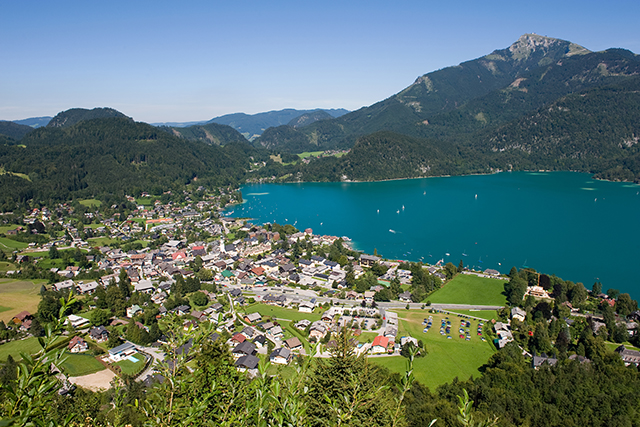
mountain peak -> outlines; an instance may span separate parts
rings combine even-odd
[[[72,126],[81,121],[102,118],[110,118],[115,117],[126,118],[132,121],[132,119],[117,110],[110,108],[95,108],[91,110],[80,108],[74,108],[59,113],[54,117],[51,120],[47,125],[47,127],[59,127],[59,128]]]
[[[508,49],[511,54],[513,59],[520,60],[524,60],[530,57],[531,54],[538,51],[546,52],[553,48],[565,45],[567,48],[566,55],[584,54],[591,52],[587,49],[574,43],[559,39],[543,36],[533,33],[528,33],[522,35],[518,40],[511,45]]]

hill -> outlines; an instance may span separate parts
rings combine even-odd
[[[73,198],[115,197],[147,191],[154,194],[196,183],[207,186],[235,184],[242,180],[250,167],[249,156],[254,156],[254,160],[262,160],[261,153],[245,142],[232,143],[222,147],[182,139],[147,124],[134,122],[127,118],[108,118],[81,121],[74,126],[38,128],[29,133],[17,145],[6,139],[0,147],[0,161],[6,173],[0,175],[0,184],[3,190],[0,200],[0,207],[11,210],[18,205],[33,199],[43,202],[50,200],[67,200]]]
[[[318,110],[305,110],[285,109],[282,110],[259,113],[251,115],[243,113],[237,113],[221,116],[211,119],[208,123],[215,123],[229,125],[244,135],[247,139],[251,140],[260,135],[266,129],[270,127],[275,127],[288,124],[292,120],[304,114],[311,113]],[[348,110],[340,109],[330,109],[328,110],[322,110],[334,117],[338,117],[346,113]]]
[[[23,125],[10,121],[0,121],[0,134],[4,135],[17,140],[20,140],[24,135],[33,130],[30,126]]]
[[[471,100],[484,96],[494,91],[506,88],[522,74],[574,56],[579,56],[589,53],[587,49],[567,41],[530,34],[525,34],[508,48],[495,51],[486,56],[426,74],[417,78],[415,82],[397,94],[375,104],[350,113],[333,120],[320,122],[301,129],[298,138],[302,139],[308,144],[316,145],[318,149],[327,148],[350,148],[358,137],[380,130],[389,130],[407,134],[419,135],[419,126],[433,116],[458,109]],[[255,141],[263,146],[274,147],[274,143],[268,139],[268,134]]]
[[[45,116],[41,117],[36,117],[19,120],[14,120],[13,122],[18,124],[25,125],[29,126],[33,128],[43,127],[47,125],[50,121],[53,118],[49,116]]]
[[[244,136],[230,126],[214,123],[209,123],[204,125],[194,125],[186,127],[160,127],[160,128],[177,136],[185,139],[194,141],[197,140],[205,142],[209,144],[218,145],[225,145],[230,142],[239,141],[246,141]]]
[[[316,110],[316,111],[305,113],[291,120],[287,125],[294,128],[298,128],[306,126],[318,121],[331,119],[335,117],[323,110]]]
[[[55,128],[70,127],[82,121],[94,119],[118,117],[133,120],[122,113],[114,109],[108,108],[95,108],[90,110],[81,108],[74,108],[59,113],[49,121],[46,127]]]

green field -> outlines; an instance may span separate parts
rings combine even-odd
[[[4,237],[0,237],[0,249],[11,249],[9,250],[23,249],[28,247],[28,243],[20,242]]]
[[[613,351],[617,348],[622,344],[610,342],[606,341],[608,342],[605,342],[605,346],[610,350]],[[624,342],[626,343],[623,343],[626,349],[635,350],[640,351],[640,348],[638,348],[634,346],[630,343],[628,342]]]
[[[69,376],[82,376],[92,374],[106,369],[95,357],[88,354],[78,354],[66,353],[67,360],[62,365],[65,373]]]
[[[303,319],[307,319],[313,322],[313,321],[320,320],[321,316],[317,307],[314,313],[303,313],[296,310],[283,308],[281,307],[258,303],[246,307],[246,312],[247,314],[255,312],[259,312],[263,317],[268,316],[274,317],[278,319],[282,319],[291,320],[296,322]],[[241,312],[244,316],[244,311]]]
[[[39,280],[27,281],[8,279],[0,279],[0,299],[2,306],[9,309],[0,313],[0,320],[7,322],[11,320],[15,315],[25,310],[35,314],[37,307],[41,299],[39,293],[41,285],[46,283],[46,280]]]
[[[119,362],[115,363],[115,365],[120,366],[123,374],[128,375],[136,375],[141,372],[145,365],[146,360],[144,356],[136,353],[136,354],[132,356],[139,360],[135,363],[127,359],[123,360]]]
[[[96,199],[85,199],[79,201],[80,204],[87,207],[91,207],[93,206],[99,209],[102,203],[102,202]]]
[[[466,304],[504,306],[506,303],[506,298],[503,294],[504,288],[504,281],[496,279],[483,278],[472,275],[459,274],[440,289],[428,296],[426,299],[434,303]]]
[[[308,157],[312,156],[316,157],[323,154],[325,152],[323,151],[315,151],[313,152],[307,152],[299,153],[298,156],[303,159]]]
[[[446,310],[452,313],[459,314],[467,315],[468,316],[472,316],[488,320],[494,319],[498,319],[498,314],[496,310],[461,310],[455,309],[457,310]]]
[[[117,241],[117,239],[112,239],[108,237],[96,237],[87,239],[88,244],[90,245],[95,246],[107,246]]]
[[[11,341],[7,343],[0,345],[0,361],[6,361],[10,354],[15,360],[20,360],[20,353],[23,352],[30,354],[34,354],[38,352],[41,348],[36,338],[32,337],[23,340]]]
[[[410,335],[415,338],[423,341],[428,353],[425,357],[414,359],[414,371],[416,379],[433,390],[439,385],[450,382],[457,376],[460,380],[465,380],[472,376],[480,376],[478,369],[496,352],[490,341],[483,342],[476,333],[478,322],[472,321],[470,329],[471,340],[467,341],[458,337],[458,329],[461,319],[454,315],[429,314],[422,311],[413,311],[401,312],[400,326],[398,336]],[[406,359],[400,356],[391,357],[370,357],[369,361],[385,366],[395,372],[404,372],[406,368]],[[452,323],[451,339],[439,334],[440,320],[447,316]],[[433,316],[433,326],[429,332],[423,333],[422,319],[429,316]]]
[[[4,272],[14,270],[16,269],[16,266],[13,264],[9,262],[5,262],[4,261],[0,262],[0,272]]]

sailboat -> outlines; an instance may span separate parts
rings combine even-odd
[[[468,256],[466,253],[466,249],[465,249],[462,254],[462,256],[466,256],[464,257]]]

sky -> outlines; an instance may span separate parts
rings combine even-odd
[[[618,46],[640,54],[640,32],[638,26],[640,1],[493,1],[320,1],[197,1],[65,1],[4,0],[0,2],[0,121],[53,115],[71,108],[111,107],[147,123],[197,121],[237,112],[250,114],[279,109],[344,108],[352,111],[385,99],[410,85],[418,76],[506,48],[523,34],[532,33],[568,40],[595,51]]]

